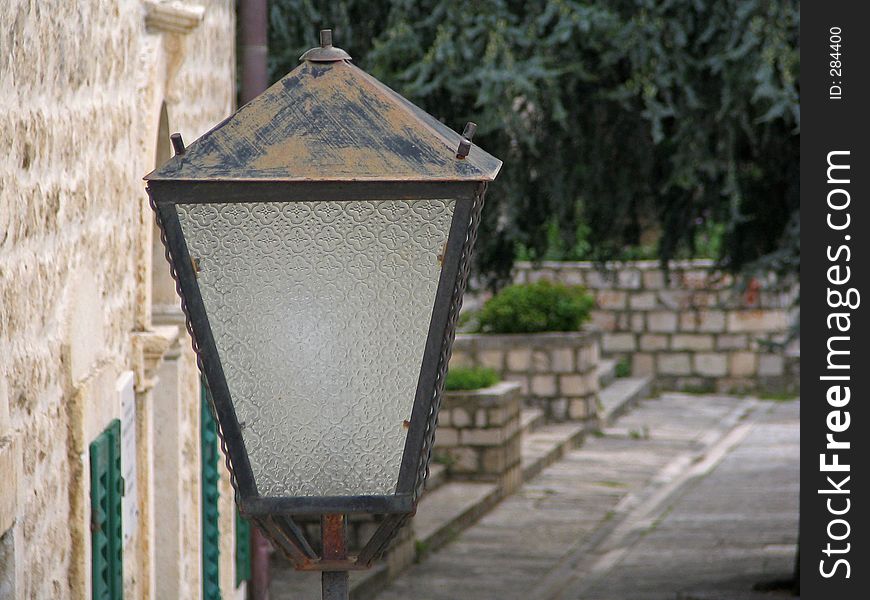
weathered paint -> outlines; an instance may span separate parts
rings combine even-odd
[[[301,65],[240,110],[190,145],[183,155],[177,155],[145,179],[204,180],[357,181],[489,181],[494,179],[502,162],[474,145],[465,160],[455,157],[463,137],[347,61],[319,63],[304,61]]]

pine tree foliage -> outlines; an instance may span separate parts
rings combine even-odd
[[[652,239],[662,260],[696,254],[698,240],[713,230],[721,237],[715,251],[722,265],[735,270],[755,265],[794,271],[799,263],[798,244],[799,74],[798,41],[799,15],[798,0],[393,0],[318,2],[311,0],[275,0],[271,1],[270,66],[276,79],[294,67],[302,51],[316,44],[317,29],[332,26],[337,44],[349,51],[356,63],[455,129],[471,119],[479,125],[475,141],[506,163],[498,180],[491,187],[478,248],[478,266],[491,284],[502,280],[520,247],[531,257],[545,257],[555,246],[560,257],[606,259],[630,256],[625,250]]]

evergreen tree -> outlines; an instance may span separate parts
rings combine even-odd
[[[761,267],[795,272],[799,265],[798,179],[799,155],[798,41],[799,13],[797,0],[401,0],[341,1],[277,0],[271,1],[270,64],[274,80],[294,68],[302,51],[316,44],[318,28],[333,27],[337,44],[351,53],[356,63],[455,129],[470,120],[479,124],[475,141],[506,163],[498,180],[491,186],[477,252],[479,271],[491,285],[502,281],[519,250],[531,257],[612,259],[633,257],[632,249],[652,241],[661,260],[713,252],[722,266],[734,270]]]

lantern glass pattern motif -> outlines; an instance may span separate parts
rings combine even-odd
[[[416,202],[379,200],[338,202],[180,204],[177,211],[189,250],[199,263],[198,283],[221,360],[258,491],[265,496],[325,496],[394,494],[416,387],[440,272],[438,256],[447,239],[455,200],[429,199]]]

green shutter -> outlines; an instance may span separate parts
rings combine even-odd
[[[122,551],[123,539],[121,520],[121,500],[123,488],[120,453],[120,420],[116,419],[90,445],[91,510],[92,552],[92,599],[97,600],[121,600],[123,596]]]
[[[218,490],[219,473],[218,468],[219,454],[216,424],[209,408],[204,385],[201,392],[201,474],[202,498],[202,565],[203,581],[202,590],[203,600],[220,600],[219,565]]]
[[[240,512],[236,508],[236,529],[235,550],[236,584],[237,588],[243,581],[250,579],[251,575],[250,527],[249,522],[241,516]]]

